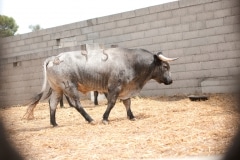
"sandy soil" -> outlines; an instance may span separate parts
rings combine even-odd
[[[118,102],[110,114],[109,121],[109,125],[103,125],[101,122],[103,114],[106,108],[106,101],[101,101],[99,106],[95,107],[91,101],[87,100],[81,101],[87,112],[92,116],[97,123],[96,125],[89,125],[80,114],[74,109],[65,104],[65,108],[57,108],[56,119],[59,126],[54,128],[50,125],[48,104],[44,103],[40,103],[35,110],[35,119],[30,121],[22,118],[26,111],[27,106],[20,106],[0,109],[0,112],[7,128],[7,133],[16,147],[26,159],[59,159],[57,160],[68,159],[70,160],[77,159],[151,159],[165,157],[187,156],[202,155],[200,156],[210,155],[223,154],[236,130],[239,120],[239,115],[236,111],[237,103],[232,95],[210,95],[210,100],[193,102],[186,97],[168,97],[136,98],[132,99],[132,110],[137,119],[136,121],[131,121],[126,118],[126,110],[122,103]]]

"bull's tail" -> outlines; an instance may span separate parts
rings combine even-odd
[[[42,88],[39,94],[38,93],[35,97],[31,98],[29,103],[27,104],[28,106],[27,110],[24,116],[22,117],[28,119],[33,119],[34,117],[34,109],[39,102],[42,97],[44,92],[46,88],[47,83],[47,79],[46,68],[49,62],[49,59],[48,59],[44,61],[43,68],[43,83]]]

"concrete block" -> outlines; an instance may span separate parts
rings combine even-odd
[[[182,48],[178,49],[176,49],[164,51],[164,55],[166,52],[168,56],[171,57],[180,57],[180,58],[184,56],[185,56]],[[174,64],[170,63],[172,64],[170,65],[176,65]],[[177,62],[176,60],[175,62]]]
[[[146,37],[145,34],[145,32],[143,31],[139,32],[131,33],[130,35],[131,39],[140,39]]]
[[[93,26],[97,24],[98,22],[97,23],[97,18],[93,18],[95,19],[90,19],[86,20],[87,22],[87,26]],[[73,29],[78,27],[73,27],[75,28],[70,28],[68,29]]]
[[[135,45],[138,46],[148,45],[152,44],[152,39],[150,36],[149,38],[139,39],[136,40]]]
[[[191,6],[187,8],[187,10],[188,14],[194,14],[204,12],[204,5],[203,4],[201,5]]]
[[[105,29],[104,24],[100,24],[98,25],[94,25],[93,28],[93,32],[97,32],[102,31]]]
[[[231,11],[232,15],[239,15],[240,13],[240,7],[238,6],[231,8],[232,12]]]
[[[166,20],[158,20],[160,21],[156,21],[150,22],[151,29],[152,28],[156,28],[165,27],[166,25]],[[149,24],[148,22],[147,24]]]
[[[87,40],[87,35],[78,35],[80,36],[76,36],[76,41],[80,42],[83,41]]]
[[[179,3],[177,2],[168,2],[170,3],[166,3],[162,4],[165,11],[170,10],[178,9],[179,7]]]
[[[177,48],[175,46],[175,42],[169,42],[165,43],[162,43],[158,45],[161,47],[161,50],[166,50],[173,49]]]
[[[170,27],[166,27],[162,28],[159,29],[159,35],[164,35],[173,33],[173,28],[171,25]]]
[[[141,17],[137,17],[131,18],[129,19],[130,23],[130,25],[135,25],[139,24],[144,23],[144,20],[142,16]]]
[[[210,53],[209,56],[209,60],[213,61],[216,60],[227,58],[227,54],[226,53],[228,52],[212,52],[214,53]]]
[[[158,5],[149,7],[149,13],[155,13],[164,11],[164,7],[161,3],[161,5]]]
[[[219,61],[207,61],[205,62],[201,62],[201,68],[204,70],[209,70],[219,68]]]
[[[151,14],[149,15],[143,16],[143,19],[144,23],[150,22],[158,20],[158,16],[157,13],[153,13],[155,14]]]
[[[215,11],[214,14],[214,18],[220,18],[224,17],[231,16],[231,8],[227,9],[224,9]]]
[[[99,33],[97,32],[93,33],[91,33],[87,34],[87,39],[89,40],[99,38]]]
[[[47,41],[51,39],[51,36],[49,35],[44,35],[42,38],[43,41]]]
[[[117,27],[120,27],[129,26],[130,22],[129,23],[129,19],[125,19],[123,20],[117,21]]]
[[[116,22],[110,22],[105,24],[104,23],[105,30],[107,30],[111,29],[116,28],[117,24],[116,26]]]
[[[136,25],[132,26],[128,26],[123,28],[118,28],[119,31],[117,31],[121,34],[130,33],[137,31],[137,27],[139,26],[134,26]],[[139,30],[145,30],[144,27],[144,25],[142,25],[138,27],[142,29]]]
[[[158,43],[156,44],[160,43],[168,41],[167,40],[167,35],[162,35],[160,36],[156,36],[152,37],[152,42],[153,44]]]
[[[61,38],[61,34],[58,32],[56,33],[52,33],[51,35],[51,39],[60,39]]]
[[[167,36],[168,41],[177,41],[182,40],[183,36],[182,34],[184,33],[174,33],[176,34],[171,34]]]
[[[222,8],[229,8],[233,7],[238,6],[240,5],[240,2],[237,0],[230,0],[226,1],[223,1],[222,4]]]
[[[98,24],[102,24],[110,22],[109,21],[109,16],[105,16],[97,18]]]
[[[42,37],[37,37],[31,38],[33,44],[34,43],[38,43],[43,41],[43,37],[41,36]]]
[[[205,37],[212,36],[216,35],[216,30],[218,29],[214,28],[210,28],[201,30],[198,31],[199,37]]]
[[[136,16],[135,13],[135,11],[127,11],[129,12],[124,12],[122,13],[122,17],[123,19],[132,18]]]
[[[224,35],[219,35],[215,36],[207,37],[206,40],[208,44],[222,43],[226,42],[225,41]]]
[[[201,63],[197,62],[199,63],[191,63],[185,64],[186,71],[196,71],[201,70]]]
[[[178,8],[180,9],[172,10],[172,16],[175,17],[182,16],[186,16],[188,14],[188,10],[185,8]]]
[[[218,2],[215,2],[204,4],[205,11],[214,11],[222,9],[222,2],[220,1],[216,1]]]
[[[115,40],[110,44],[123,41],[127,41],[131,40],[134,35],[128,34],[124,34],[126,35],[122,35],[115,37],[117,38],[113,37],[113,38],[117,39]],[[141,36],[141,32],[140,34],[135,34],[136,37]]]
[[[188,32],[189,30],[189,24],[179,24],[181,25],[172,26],[173,28],[173,33],[184,32]]]
[[[200,38],[192,39],[190,40],[191,44],[192,47],[199,46],[207,45],[208,44],[207,39],[208,38],[202,37],[204,38]]]
[[[180,65],[171,65],[171,71],[174,72],[172,71],[177,72],[185,72],[186,70],[186,68],[184,64]]]
[[[218,26],[222,26],[223,24],[223,18],[217,18],[219,19],[207,20],[206,23],[206,28],[217,27]]]
[[[239,59],[222,59],[224,60],[220,60],[219,63],[219,67],[222,68],[228,68],[237,66],[238,64]]]
[[[217,44],[212,44],[210,45],[200,46],[200,52],[205,54],[208,53],[216,53],[217,51]]]
[[[105,30],[107,31],[103,31],[99,33],[100,37],[102,38],[106,37],[110,37],[112,34],[112,30]]]
[[[219,52],[227,51],[234,50],[235,50],[235,43],[233,42],[227,42],[225,43],[219,43],[217,46]]]
[[[166,12],[162,12],[158,13],[158,20],[160,20],[172,18],[172,12],[170,11],[164,11]]]
[[[198,32],[199,32],[197,29],[196,31],[185,32],[183,33],[183,37],[184,41],[186,39],[191,39],[199,37]]]
[[[231,76],[239,76],[240,72],[240,67],[230,67],[232,68],[228,68],[228,74]]]
[[[233,58],[240,58],[239,50],[233,50],[231,51],[225,51],[223,54],[226,54],[228,59],[229,57],[230,59]],[[223,53],[221,51],[220,54],[221,54]]]
[[[25,45],[24,40],[20,40],[22,41],[16,41],[16,46],[20,46]]]
[[[199,13],[197,15],[197,21],[201,21],[205,20],[214,19],[214,13],[211,11],[207,12]]]
[[[234,41],[239,41],[240,39],[240,33],[229,33],[231,34],[227,34],[223,35],[225,36],[225,41],[229,42]]]
[[[190,40],[183,40],[175,42],[176,44],[175,43],[176,47],[177,48],[181,48],[179,49],[184,48],[186,48],[191,46],[191,44]]]
[[[167,18],[166,23],[167,26],[173,25],[177,25],[181,23],[181,21],[180,17],[176,17],[168,19]]]
[[[81,28],[81,33],[83,34],[87,34],[92,32],[93,31],[93,27],[84,27],[86,28]]]
[[[27,33],[19,35],[21,36],[21,40],[22,40],[26,39],[30,37],[30,33]]]
[[[74,37],[78,35],[81,35],[81,31],[78,27],[77,29],[74,29],[70,30],[70,33],[71,37]]]
[[[116,28],[111,30],[112,36],[114,36],[124,34],[123,29],[124,28]]]
[[[202,93],[237,93],[238,89],[238,87],[234,86],[225,86],[219,85],[221,86],[214,86],[202,87]]]
[[[141,16],[146,15],[150,13],[149,10],[149,8],[140,8],[142,9],[138,9],[134,11],[136,16]]]
[[[233,16],[225,17],[223,21],[224,26],[225,25],[238,24],[240,23],[240,16],[239,15],[237,16]]]
[[[228,78],[209,78],[201,82],[202,92],[205,93],[234,93],[238,92],[239,87],[238,86],[238,81],[235,79],[230,77]]]
[[[214,69],[210,70],[211,77],[227,77],[228,75],[228,69],[226,68],[221,68],[217,69]]]
[[[57,44],[56,40],[49,40],[51,41],[47,41],[47,45],[50,46],[56,46]]]
[[[195,15],[186,15],[188,16],[181,17],[181,22],[182,24],[186,23],[195,22],[197,20],[197,16]]]
[[[196,5],[207,3],[211,3],[213,1],[211,0],[203,0],[199,1],[195,0],[181,0],[180,2],[179,0],[179,5],[180,7],[184,7]]]
[[[122,19],[122,14],[120,13],[116,13],[118,14],[114,14],[109,16],[109,20],[110,22],[117,21]]]
[[[159,35],[159,29],[152,29],[150,30],[144,31],[145,38],[146,37],[151,37]]]
[[[202,53],[200,51],[200,47],[191,47],[189,48],[184,48],[184,51],[185,55],[194,55]]]
[[[136,26],[132,26],[131,28],[136,30],[137,31],[150,30],[152,28],[150,23],[142,23],[144,24],[140,24]]]
[[[208,54],[201,54],[199,55],[194,55],[192,58],[192,62],[196,62],[201,63],[206,61],[210,61],[208,60],[210,59]]]

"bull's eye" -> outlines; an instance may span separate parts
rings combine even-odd
[[[168,66],[164,65],[163,64],[163,68],[166,72],[168,70]]]

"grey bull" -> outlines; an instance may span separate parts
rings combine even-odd
[[[172,84],[172,78],[171,78],[169,62],[178,59],[176,58],[167,58],[160,52],[156,54],[143,49],[110,48],[106,49],[92,50],[87,52],[85,51],[79,51],[65,52],[55,56],[46,59],[43,65],[44,79],[41,92],[35,97],[32,100],[25,115],[28,117],[33,114],[33,110],[41,98],[48,82],[52,90],[49,101],[50,111],[50,124],[57,127],[56,119],[55,118],[56,108],[63,94],[65,94],[70,100],[76,110],[90,123],[94,123],[94,121],[83,108],[79,100],[79,96],[78,92],[86,93],[90,91],[97,91],[108,94],[107,98],[108,102],[106,110],[103,116],[103,123],[107,125],[109,115],[118,98],[122,100],[127,112],[127,117],[131,120],[136,120],[131,110],[131,98],[140,92],[143,87],[149,80],[153,79],[160,83],[167,85]]]

